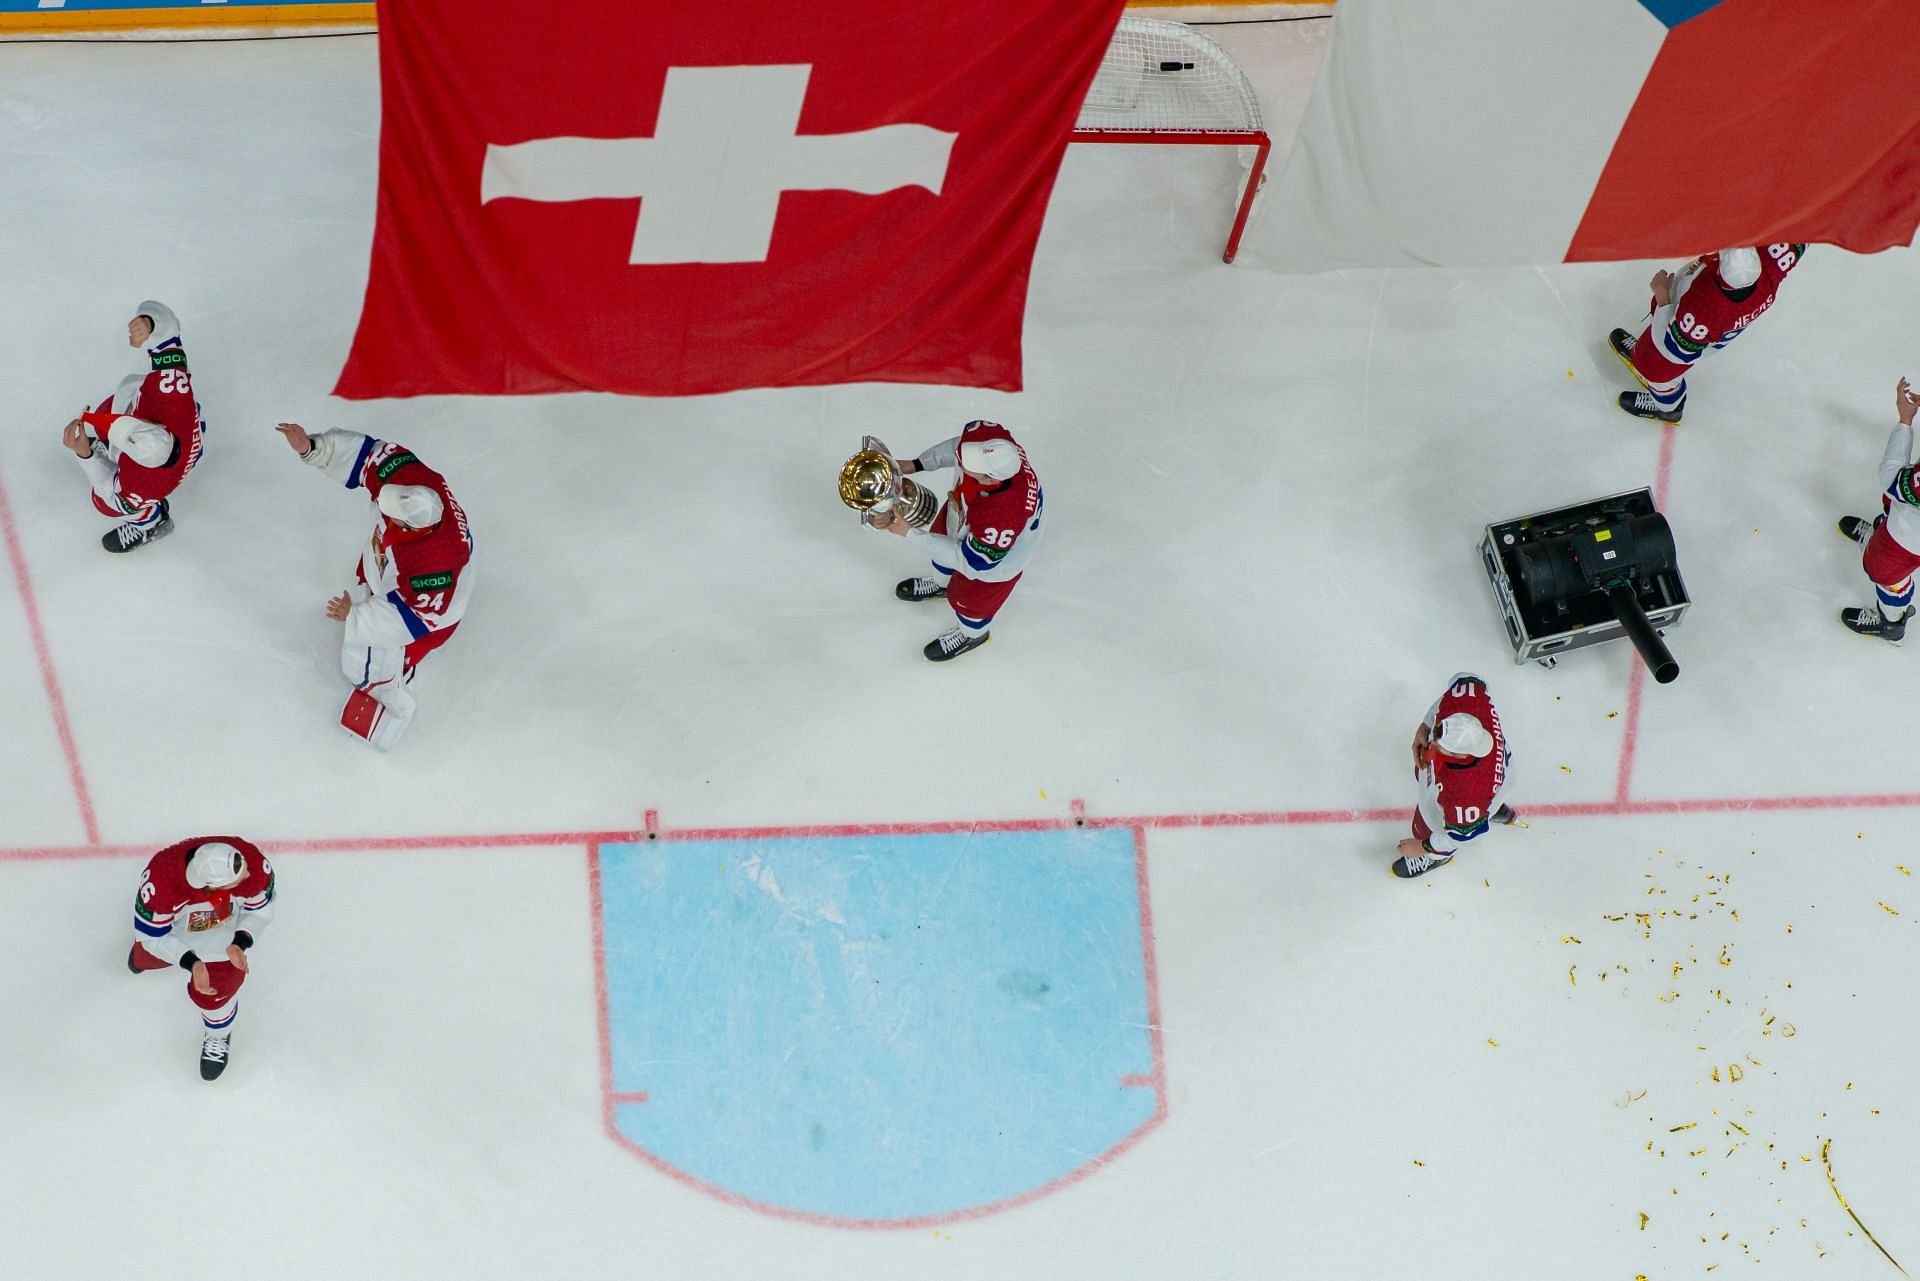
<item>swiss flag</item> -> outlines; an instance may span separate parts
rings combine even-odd
[[[1020,388],[1020,332],[1031,257],[1068,134],[1124,0],[811,0],[736,0],[710,16],[680,0],[568,0],[539,5],[493,0],[381,0],[380,43],[383,102],[378,208],[366,305],[337,394],[347,397],[604,391],[665,395],[864,380]]]

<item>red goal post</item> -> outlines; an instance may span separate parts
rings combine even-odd
[[[1217,42],[1183,23],[1123,16],[1077,119],[1070,141],[1084,143],[1223,145],[1240,147],[1244,180],[1222,261],[1233,263],[1272,149],[1250,81]]]

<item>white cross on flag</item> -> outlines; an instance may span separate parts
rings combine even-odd
[[[379,202],[366,307],[337,393],[350,397],[602,390],[665,395],[856,381],[930,382],[1012,389],[1020,387],[1020,329],[1031,257],[1068,131],[1117,19],[1121,0],[899,0],[739,1],[720,17],[660,0],[570,0],[538,7],[493,0],[381,0],[383,113]]]

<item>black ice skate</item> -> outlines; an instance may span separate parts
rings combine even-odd
[[[1517,813],[1510,805],[1502,804],[1490,816],[1491,822],[1507,825],[1512,825],[1520,821]]]
[[[947,590],[946,584],[930,578],[918,577],[903,580],[896,585],[896,597],[902,601],[917,602],[946,596]]]
[[[1837,523],[1838,531],[1844,536],[1857,543],[1864,545],[1869,541],[1878,522],[1871,518],[1864,518],[1848,515],[1840,518]]]
[[[210,1081],[217,1079],[225,1069],[229,1060],[231,1031],[221,1034],[207,1033],[204,1038],[200,1058],[200,1073],[203,1080]]]
[[[1898,619],[1886,619],[1876,603],[1862,608],[1851,608],[1842,610],[1840,616],[1842,623],[1854,632],[1865,636],[1876,637],[1897,645],[1903,641],[1910,610],[1904,611]]]
[[[1396,858],[1391,865],[1392,875],[1402,879],[1411,879],[1421,876],[1427,872],[1452,861],[1454,854],[1421,851],[1411,858],[1403,857]]]
[[[972,636],[958,625],[944,632],[924,647],[923,654],[929,661],[938,662],[948,661],[987,643],[991,637],[985,632]]]
[[[1618,399],[1619,406],[1627,412],[1636,416],[1675,425],[1680,422],[1685,403],[1684,397],[1669,410],[1662,407],[1649,392],[1640,391],[1621,393]]]
[[[160,503],[160,519],[149,526],[137,526],[129,522],[123,523],[102,537],[101,543],[104,549],[111,553],[124,553],[163,537],[173,532],[167,501],[163,499]]]
[[[1610,331],[1608,339],[1610,348],[1618,358],[1622,360],[1634,374],[1636,379],[1640,378],[1638,371],[1633,369],[1631,354],[1636,342],[1636,338],[1623,328],[1616,328]]]

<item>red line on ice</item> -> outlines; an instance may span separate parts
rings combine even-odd
[[[586,847],[589,890],[589,907],[592,924],[592,942],[598,1036],[599,1071],[601,1088],[603,1129],[610,1134],[617,1133],[615,1122],[615,1092],[613,1088],[609,1010],[606,978],[602,888],[600,868],[600,845],[590,841]]]
[[[1636,753],[1644,678],[1644,667],[1635,654],[1630,668],[1626,714],[1620,757],[1617,770],[1615,792],[1615,803],[1626,804],[1629,799],[1632,774]],[[1672,468],[1676,433],[1674,424],[1663,424],[1653,494],[1656,509],[1665,509]]]
[[[1719,813],[1920,808],[1920,793],[1845,794],[1618,800],[1529,804],[1522,799],[1516,806],[1527,818],[1584,818]],[[258,841],[263,849],[273,854],[546,847],[577,849],[585,845],[645,842],[647,831],[602,831],[327,838]],[[656,830],[660,841],[813,838],[855,835],[907,835],[999,831],[1073,830],[1078,825],[1071,819],[1049,818]],[[1086,829],[1141,828],[1151,831],[1196,828],[1316,826],[1397,822],[1408,816],[1410,806],[1388,808],[1176,813],[1083,817]],[[0,863],[148,856],[167,842],[0,847]]]
[[[85,837],[89,845],[98,845],[100,838],[93,805],[38,608],[29,571],[4,483],[0,476],[0,540],[4,541],[37,661],[42,685],[48,701],[58,740],[66,762]]]
[[[1150,1081],[1156,1093],[1156,1109],[1152,1120],[1137,1133],[1143,1133],[1166,1118],[1168,1107],[1161,1013],[1149,878],[1146,829],[1136,826],[1133,831],[1137,893],[1140,921],[1143,972],[1147,1001],[1147,1012],[1152,1062]],[[1126,1078],[1121,1084],[1128,1085],[1132,1078]]]

